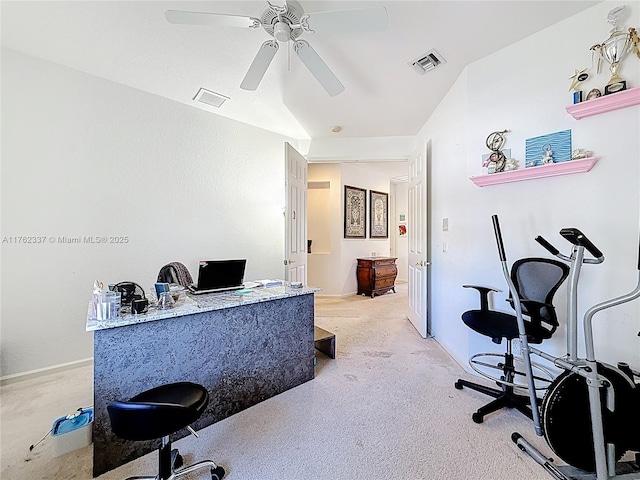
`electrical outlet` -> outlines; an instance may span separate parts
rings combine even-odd
[[[444,231],[448,231],[449,229],[449,221],[448,217],[444,217],[446,218],[443,218],[442,226],[442,230]]]

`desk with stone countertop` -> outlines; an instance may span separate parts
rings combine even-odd
[[[97,476],[154,450],[158,442],[133,442],[120,439],[112,434],[106,406],[113,400],[129,398],[149,388],[176,381],[190,381],[204,385],[210,393],[210,402],[205,412],[193,426],[196,431],[314,378],[314,295],[319,289],[305,287],[296,289],[286,284],[282,286],[256,288],[245,294],[225,292],[194,296],[184,294],[173,308],[166,310],[154,310],[138,315],[125,314],[118,318],[104,321],[87,320],[87,331],[94,331],[94,415],[93,432],[94,452],[93,475]],[[184,431],[172,438],[176,439],[188,434]]]

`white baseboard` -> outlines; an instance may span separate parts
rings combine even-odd
[[[93,357],[89,358],[60,364],[10,375],[0,377],[0,386],[2,386],[14,383],[44,376],[84,366],[93,365]]]
[[[356,291],[348,293],[342,294],[329,294],[315,293],[314,296],[320,298],[343,298],[350,297],[356,295]]]

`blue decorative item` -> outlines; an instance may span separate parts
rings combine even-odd
[[[528,167],[538,166],[550,163],[557,163],[571,160],[572,145],[571,134],[571,129],[562,131],[536,137],[526,139],[525,158],[525,166]]]
[[[53,449],[53,455],[56,457],[77,449],[82,448],[88,445],[92,442],[92,429],[94,418],[94,410],[92,406],[87,408],[80,408],[75,412],[66,416],[56,419],[52,426],[51,435],[54,442]]]

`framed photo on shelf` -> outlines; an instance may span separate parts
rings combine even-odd
[[[344,238],[357,238],[362,239],[366,238],[366,190],[359,188],[345,185],[344,190]]]
[[[552,163],[571,161],[572,143],[571,129],[556,132],[536,137],[529,138],[525,140],[525,168],[544,165]]]
[[[370,238],[388,238],[388,194],[371,190],[370,193]]]

